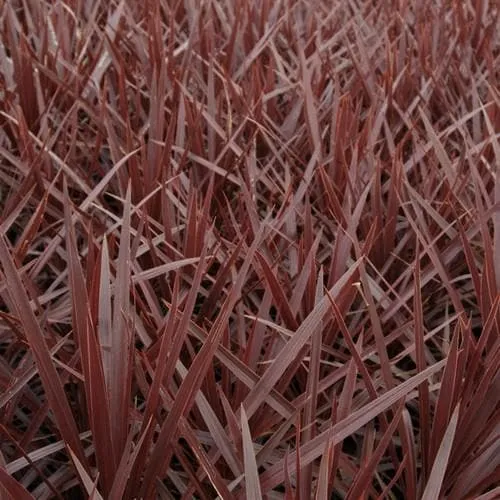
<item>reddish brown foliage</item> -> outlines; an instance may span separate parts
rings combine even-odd
[[[18,498],[96,498],[303,499],[315,498],[498,499],[500,467],[500,38],[498,6],[493,2],[289,0],[108,0],[10,0],[0,3],[0,497]]]

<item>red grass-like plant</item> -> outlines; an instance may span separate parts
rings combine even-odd
[[[210,499],[500,499],[500,50],[499,9],[496,2],[286,0],[108,0],[8,0],[0,5],[0,498]]]

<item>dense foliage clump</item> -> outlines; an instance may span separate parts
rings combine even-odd
[[[482,0],[460,2],[356,0],[6,0],[0,6],[0,498],[213,499],[492,499],[500,497],[500,39],[498,4]]]

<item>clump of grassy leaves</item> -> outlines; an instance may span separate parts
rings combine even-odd
[[[108,0],[10,0],[0,5],[0,391],[0,489],[2,498],[174,498],[225,499],[498,498],[500,476],[500,43],[498,6],[493,2],[270,0]]]

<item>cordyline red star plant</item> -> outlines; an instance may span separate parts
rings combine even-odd
[[[494,499],[500,497],[500,39],[498,4],[481,0],[466,2],[335,0],[9,0],[0,4],[0,497],[18,499],[319,499]]]

